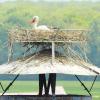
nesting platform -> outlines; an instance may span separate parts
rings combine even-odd
[[[33,43],[37,44],[38,42],[39,44],[39,45],[43,47],[43,42],[44,43],[52,43],[52,61],[54,58],[54,53],[55,43],[75,43],[79,42],[80,43],[87,42],[88,39],[87,38],[86,32],[87,34],[89,31],[90,30],[82,29],[52,29],[49,31],[45,30],[41,30],[27,29],[22,28],[18,27],[15,28],[12,28],[9,32],[8,37],[9,35],[8,44],[8,51],[9,53],[8,58],[8,62],[11,61],[12,58],[13,46],[14,43],[19,43],[23,44],[28,43],[28,44],[32,43],[32,45],[34,45]],[[42,44],[40,44],[41,42]]]
[[[10,29],[9,36],[10,41],[15,42],[52,42],[50,41],[59,42],[76,42],[87,41],[87,38],[86,33],[89,31],[87,30],[83,30],[79,29],[81,30],[76,29],[78,30],[74,29],[51,29],[50,31],[42,30],[36,30],[30,29],[32,30],[28,29],[16,28],[15,30],[15,28],[11,30]]]
[[[71,59],[66,59],[66,55],[63,56],[65,57],[60,57],[62,56],[58,53],[57,53],[55,49],[56,47],[55,43],[61,42],[61,44],[67,42],[82,42],[87,41],[87,37],[86,34],[88,31],[88,30],[64,29],[51,29],[50,31],[42,30],[36,30],[30,29],[32,30],[26,29],[25,29],[17,27],[10,30],[9,35],[9,53],[8,60],[9,62],[12,60],[13,50],[12,45],[15,41],[16,42],[20,43],[27,42],[25,43],[34,42],[33,46],[34,45],[39,42],[42,42],[40,43],[39,44],[43,47],[44,51],[38,54],[37,51],[33,55],[32,57],[24,57],[24,60],[18,60],[9,64],[3,65],[1,67],[2,71],[1,69],[0,73],[5,74],[3,73],[10,74],[19,74],[17,73],[24,74],[32,74],[49,73],[61,73],[66,74],[89,75],[98,75],[99,73],[98,69],[96,69],[96,67],[92,65],[87,64],[84,62],[77,60],[75,56],[75,59],[73,63],[73,59],[70,56],[69,58]],[[43,44],[41,44],[41,43],[44,42],[52,42],[51,50],[49,52],[45,50]],[[64,48],[65,55],[67,53]],[[47,44],[45,48],[49,46],[50,44],[49,45]],[[83,72],[80,71],[83,70]],[[38,45],[37,47],[39,47]],[[4,67],[5,66],[7,67]],[[68,67],[65,67],[66,66]]]

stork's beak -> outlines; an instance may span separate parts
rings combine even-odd
[[[34,23],[36,20],[34,17],[31,22],[32,23]]]
[[[33,24],[35,21],[35,19],[33,19],[28,22],[31,24]]]

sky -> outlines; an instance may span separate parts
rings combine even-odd
[[[60,2],[67,1],[94,1],[92,2],[100,1],[100,0],[42,0],[45,1],[50,1],[48,2],[53,1],[51,2],[56,1]],[[17,1],[15,0],[0,0],[0,4],[1,3],[8,1]],[[25,1],[43,1],[41,0],[22,0]]]

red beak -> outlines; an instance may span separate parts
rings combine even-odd
[[[31,23],[34,23],[35,21],[35,19],[32,19]]]
[[[35,22],[36,21],[35,18],[33,19],[29,22],[31,24]]]

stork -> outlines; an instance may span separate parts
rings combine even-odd
[[[31,23],[32,24],[32,28],[36,30],[49,30],[47,31],[51,30],[45,25],[42,25],[38,26],[39,21],[39,17],[37,16],[33,16]]]

